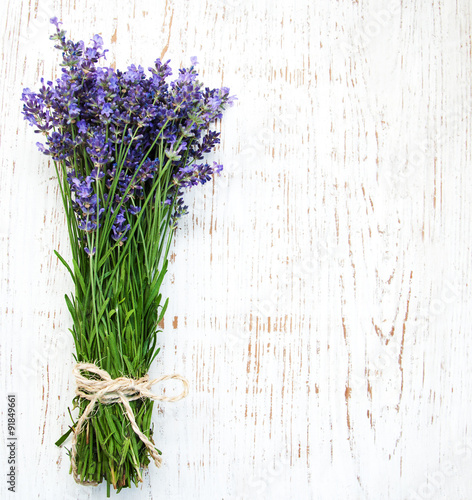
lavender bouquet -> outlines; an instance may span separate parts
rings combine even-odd
[[[37,147],[53,160],[65,210],[71,249],[71,263],[55,252],[71,275],[76,291],[65,299],[73,321],[72,333],[75,344],[75,374],[77,386],[74,404],[80,410],[77,419],[57,444],[61,445],[72,432],[71,470],[77,483],[96,485],[106,480],[108,496],[111,484],[117,491],[142,481],[143,469],[153,460],[159,467],[162,455],[152,440],[151,418],[154,400],[175,401],[187,395],[188,381],[176,374],[149,381],[147,372],[159,351],[157,333],[168,303],[159,291],[167,270],[169,248],[179,218],[188,211],[183,201],[184,189],[208,182],[223,166],[203,162],[204,154],[211,152],[219,141],[219,133],[210,129],[233,100],[227,88],[215,89],[204,88],[197,78],[194,58],[189,69],[180,69],[176,80],[168,82],[171,71],[169,64],[157,60],[148,77],[142,67],[131,66],[124,72],[96,65],[106,55],[101,37],[95,34],[89,46],[68,40],[57,19],[52,18],[56,31],[51,38],[62,53],[62,74],[55,84],[43,81],[38,93],[25,88],[22,97],[24,118],[45,138]],[[175,397],[158,396],[150,390],[154,384],[170,378],[181,380],[183,392]]]

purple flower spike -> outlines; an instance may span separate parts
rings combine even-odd
[[[128,212],[132,214],[132,215],[136,215],[137,214],[141,211],[142,207],[138,206],[131,206],[128,208]]]
[[[62,24],[62,23],[58,21],[57,17],[53,17],[50,19],[50,23],[54,25],[59,31],[59,25]]]
[[[90,176],[91,178],[95,180],[97,179],[101,179],[105,177],[105,173],[99,169],[97,168],[95,168],[91,171]]]
[[[77,122],[77,126],[78,130],[79,133],[85,135],[87,132],[88,127],[86,121],[82,119]]]
[[[94,223],[89,221],[84,221],[80,223],[78,227],[82,230],[89,233],[95,231],[95,230],[97,227],[98,226]]]

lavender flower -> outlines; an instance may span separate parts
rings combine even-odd
[[[163,203],[174,212],[174,221],[187,211],[183,201],[184,190],[209,181],[214,174],[221,171],[222,165],[201,163],[205,154],[211,152],[219,142],[219,133],[211,130],[210,126],[221,117],[222,111],[234,102],[227,88],[215,89],[203,88],[196,71],[197,59],[192,56],[190,68],[182,68],[173,82],[166,81],[172,73],[169,63],[157,59],[148,76],[141,66],[130,65],[125,72],[96,65],[106,55],[100,35],[93,36],[89,46],[66,39],[66,34],[56,17],[50,20],[57,30],[51,38],[62,53],[62,74],[55,84],[41,80],[42,86],[37,93],[25,88],[22,95],[24,117],[45,139],[44,143],[38,143],[39,150],[65,166],[78,228],[84,232],[84,249],[87,235],[102,227],[108,230],[110,239],[121,244],[125,241],[133,220],[143,211],[141,203],[159,182],[160,196],[153,203]],[[114,217],[111,226],[101,224],[101,217],[107,214]]]

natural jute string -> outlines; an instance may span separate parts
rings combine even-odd
[[[135,417],[129,402],[142,398],[146,398],[158,401],[173,402],[179,401],[187,396],[189,387],[188,382],[185,378],[178,374],[162,376],[156,379],[150,380],[147,375],[137,380],[124,377],[112,379],[107,371],[99,368],[94,363],[77,363],[73,370],[76,380],[76,395],[90,401],[78,421],[73,431],[71,457],[72,470],[75,481],[80,484],[97,485],[95,481],[80,481],[76,463],[77,447],[77,439],[87,419],[91,413],[96,403],[107,404],[121,403],[123,406],[132,428],[147,448],[157,467],[160,467],[162,459],[151,442],[139,428],[136,422]],[[172,397],[157,395],[150,391],[151,386],[170,379],[180,380],[183,385],[183,390],[179,395]],[[98,375],[102,380],[92,380],[82,375],[82,371]]]

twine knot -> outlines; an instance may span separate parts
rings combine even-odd
[[[106,370],[101,369],[92,363],[77,363],[73,370],[76,381],[76,395],[90,401],[73,430],[71,461],[73,475],[76,482],[80,484],[97,485],[98,483],[91,481],[81,481],[78,473],[76,460],[77,452],[77,438],[97,402],[105,405],[119,403],[123,404],[124,409],[132,428],[148,450],[157,467],[160,467],[162,460],[152,443],[139,428],[136,422],[135,417],[129,402],[137,399],[146,398],[158,401],[173,402],[179,401],[187,396],[189,388],[188,381],[180,375],[176,374],[163,376],[149,381],[148,375],[136,380],[125,377],[113,379]],[[170,397],[154,394],[150,389],[156,384],[171,379],[180,380],[184,386],[182,392],[176,396]],[[87,372],[98,375],[101,379],[91,379],[84,376],[81,372]]]

